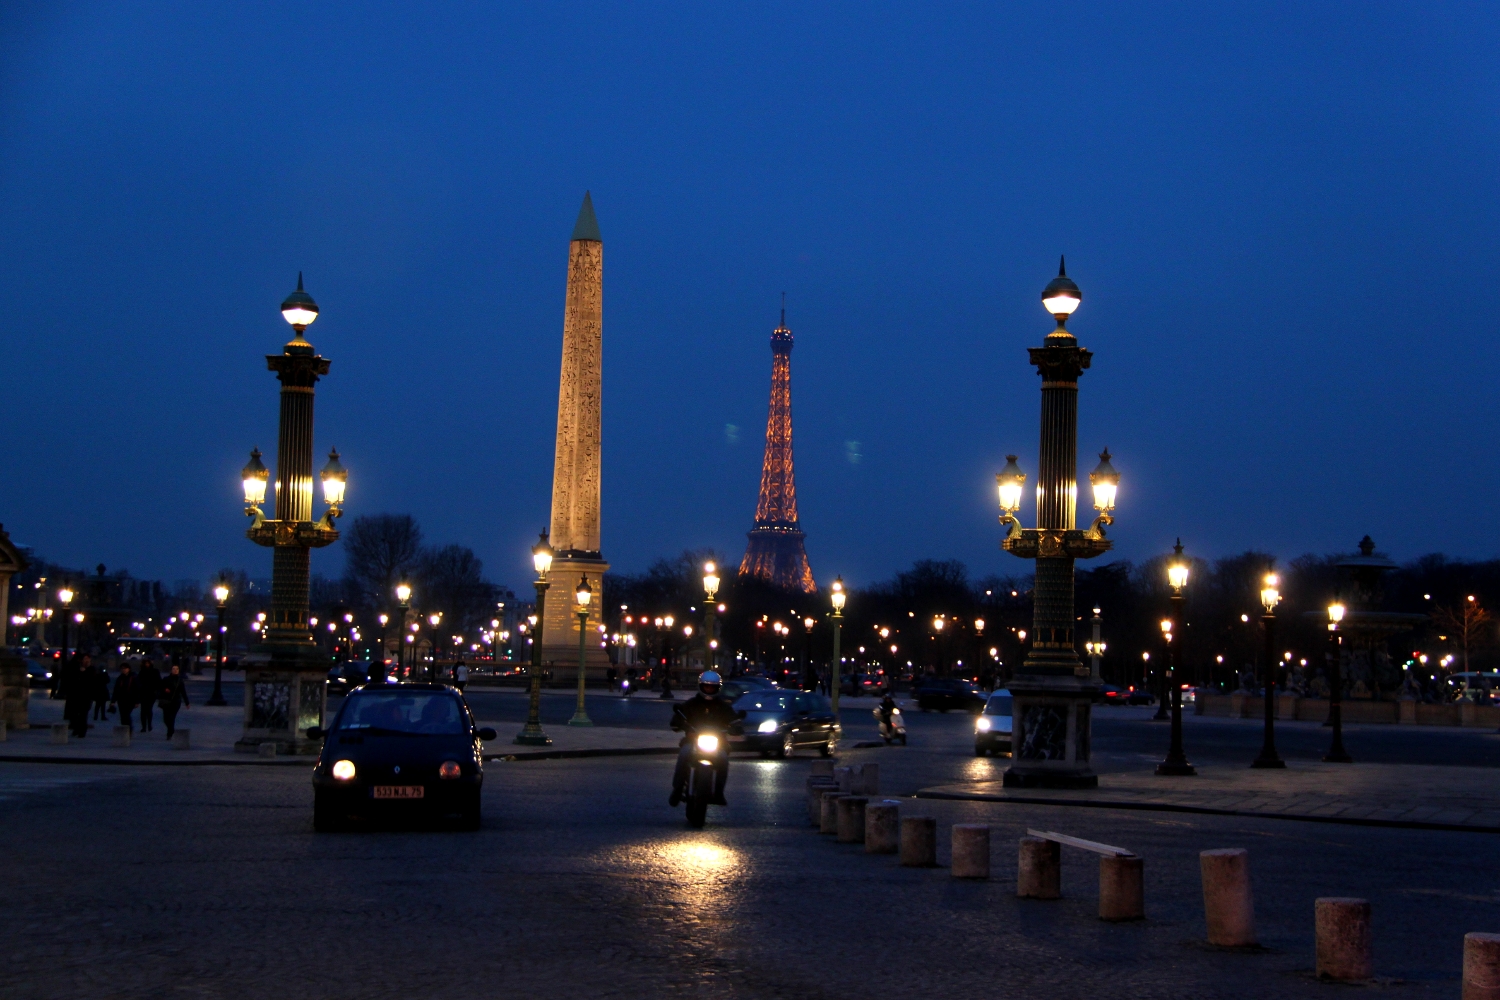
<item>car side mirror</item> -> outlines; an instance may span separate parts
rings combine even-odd
[[[748,713],[747,710],[736,710],[736,716],[740,719],[745,719]]]
[[[497,738],[497,732],[492,728],[486,727],[478,730],[478,735],[481,741],[490,741]]]
[[[314,726],[307,729],[306,734],[309,739],[323,739],[326,735],[326,731],[321,727]]]

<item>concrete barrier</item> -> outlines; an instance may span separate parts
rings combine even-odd
[[[990,827],[983,824],[955,824],[951,830],[952,862],[951,873],[954,878],[988,879],[990,875]]]
[[[1239,947],[1255,945],[1253,897],[1249,878],[1248,853],[1245,849],[1220,849],[1200,852],[1200,864],[1209,944],[1226,947]]]
[[[931,817],[903,817],[900,823],[900,865],[912,867],[935,867],[937,863],[936,858],[936,820]]]
[[[55,723],[50,725],[50,742],[53,744],[65,744],[69,742],[70,735],[68,723]]]
[[[124,748],[131,746],[132,736],[132,727],[125,725],[117,725],[113,727],[113,746]]]
[[[879,794],[879,763],[866,763],[853,766],[852,780],[851,785],[853,794],[870,796]]]
[[[1019,844],[1017,894],[1020,898],[1045,899],[1060,899],[1060,845],[1055,841],[1029,836],[1020,838]]]
[[[1465,934],[1462,973],[1462,1000],[1500,1000],[1500,934],[1476,932]]]
[[[1143,860],[1139,857],[1115,856],[1101,856],[1100,862],[1099,918],[1103,920],[1114,922],[1139,920],[1144,919],[1143,879]]]
[[[810,825],[821,826],[822,800],[823,792],[837,791],[837,787],[830,778],[815,776],[807,779],[807,806]]]
[[[820,759],[811,761],[810,774],[813,777],[826,777],[832,779],[835,762],[831,759]]]
[[[900,827],[899,802],[892,800],[885,800],[878,802],[869,802],[865,808],[865,849],[867,853],[888,854],[898,853],[900,846]]]
[[[171,739],[171,745],[173,749],[180,750],[185,750],[190,749],[190,729],[184,728],[180,728],[175,730]]]
[[[849,766],[841,766],[834,769],[833,775],[840,791],[846,794],[853,794],[853,769]]]
[[[277,756],[278,750],[278,745],[274,742],[263,742],[258,745],[257,750],[258,756],[265,758]]]
[[[1321,979],[1337,981],[1360,981],[1370,979],[1373,973],[1371,932],[1371,905],[1365,898],[1326,897],[1315,900],[1316,954],[1316,974]]]
[[[839,797],[836,801],[836,842],[841,843],[863,843],[865,836],[865,813],[868,799],[862,796],[849,795]]]
[[[820,834],[837,835],[837,818],[836,803],[838,799],[844,797],[844,793],[837,791],[828,791],[823,793],[820,817]]]

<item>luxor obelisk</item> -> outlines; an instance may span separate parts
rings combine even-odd
[[[610,568],[601,555],[600,537],[602,380],[602,240],[590,197],[586,192],[570,242],[565,309],[550,530],[550,542],[555,554],[549,578],[552,586],[544,609],[543,664],[551,670],[552,683],[576,682],[579,644],[579,623],[574,596],[581,578],[586,576],[595,595],[602,595],[603,574]],[[597,640],[585,643],[588,675],[602,677],[608,663],[607,653]]]

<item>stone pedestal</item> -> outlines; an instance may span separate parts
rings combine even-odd
[[[586,681],[604,684],[607,669],[611,666],[606,648],[602,646],[597,628],[601,621],[600,611],[608,597],[604,593],[602,580],[610,565],[601,559],[557,553],[549,575],[550,586],[545,604],[542,658],[544,670],[549,672],[551,685],[576,686],[579,645],[578,607],[574,597],[580,578],[586,576],[593,593],[588,626],[591,634],[585,648]]]
[[[10,730],[28,730],[29,692],[29,679],[24,661],[19,657],[7,654],[0,654],[0,719]]]
[[[297,645],[270,649],[263,647],[255,652],[271,655],[260,663],[251,662],[246,669],[243,734],[235,744],[236,751],[256,753],[262,744],[273,743],[280,754],[317,754],[323,741],[307,738],[306,729],[323,726],[326,701],[327,663],[316,647]]]
[[[1096,788],[1099,782],[1090,765],[1091,744],[1090,733],[1092,700],[1096,689],[1085,666],[1064,674],[1019,673],[1008,687],[1013,696],[1012,765],[1005,771],[1003,782],[1006,787]]]

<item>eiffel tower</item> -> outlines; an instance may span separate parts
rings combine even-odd
[[[813,593],[817,590],[804,547],[804,532],[800,529],[796,501],[793,458],[790,388],[790,355],[793,344],[792,332],[785,326],[784,295],[780,324],[772,333],[773,368],[764,460],[754,527],[748,534],[749,543],[738,574],[763,580],[783,589]]]

